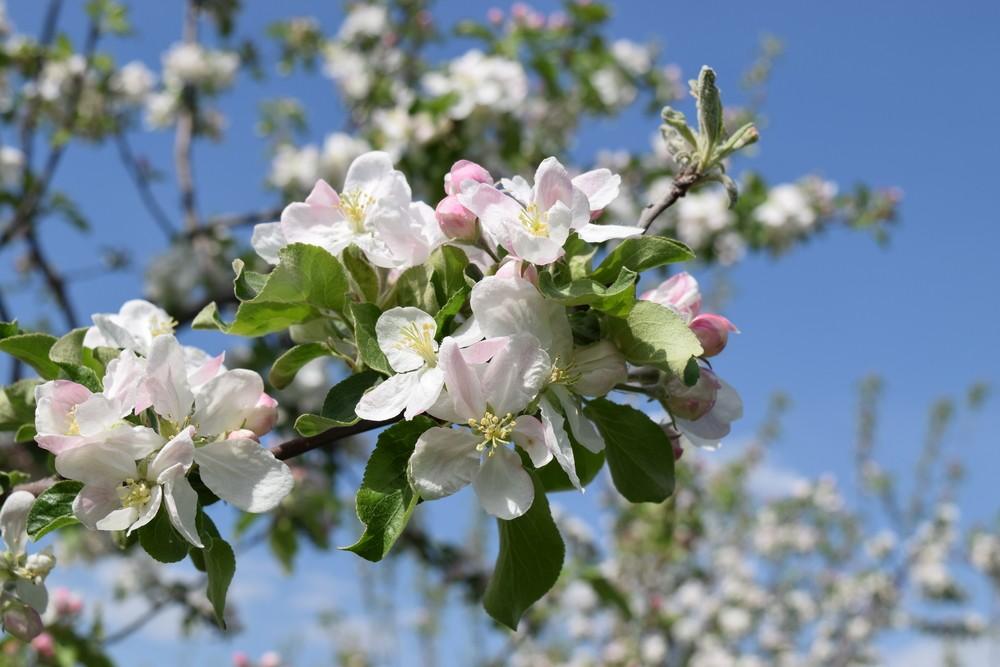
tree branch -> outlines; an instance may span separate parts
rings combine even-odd
[[[376,421],[362,420],[353,425],[341,427],[335,427],[314,436],[295,438],[271,447],[270,450],[278,460],[288,460],[312,450],[320,448],[351,436],[369,431],[389,425],[401,420],[401,415],[391,419],[383,421]]]
[[[194,131],[194,112],[196,101],[196,90],[189,84],[185,84],[181,94],[181,104],[176,127],[174,149],[174,159],[180,193],[181,205],[185,222],[185,228],[190,232],[199,226],[192,169],[192,143]],[[186,4],[183,32],[183,41],[190,44],[197,43],[198,12],[195,0],[189,0]]]
[[[701,176],[695,169],[684,169],[675,176],[667,193],[657,201],[649,203],[643,210],[639,219],[638,226],[647,231],[654,220],[667,209],[687,194],[688,190],[698,182]]]
[[[153,194],[146,168],[142,165],[133,152],[130,144],[123,130],[115,134],[116,143],[121,160],[139,192],[140,198],[154,222],[161,230],[169,241],[173,240],[176,231],[171,221]]]

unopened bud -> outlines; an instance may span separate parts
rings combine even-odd
[[[51,553],[47,551],[43,551],[28,556],[25,562],[25,568],[33,577],[37,577],[44,579],[55,566],[56,562],[55,556]]]
[[[4,592],[0,601],[2,605],[2,620],[3,628],[6,632],[23,641],[30,641],[40,634],[44,629],[44,625],[38,612],[26,604]]]
[[[603,340],[591,345],[574,350],[573,357],[572,371],[579,376],[572,388],[579,394],[590,396],[603,396],[612,390],[617,384],[625,382],[628,378],[628,373],[625,357],[610,341]]]
[[[665,390],[667,395],[666,404],[671,413],[675,417],[692,421],[699,419],[711,411],[715,404],[718,392],[722,386],[717,377],[709,368],[701,367],[698,380],[692,387],[687,387],[680,378],[672,377],[666,382]]]
[[[282,663],[282,658],[278,653],[271,651],[261,656],[259,663],[261,667],[281,667]]]
[[[455,195],[451,194],[447,196],[439,202],[435,210],[435,216],[443,233],[449,238],[468,241],[474,241],[478,235],[476,215],[463,206]]]
[[[269,432],[274,426],[278,418],[277,401],[266,393],[262,393],[255,406],[250,412],[246,419],[245,428],[260,436]]]
[[[232,663],[233,667],[252,667],[252,663],[248,655],[244,652],[238,651],[233,654],[232,659]]]
[[[53,603],[56,614],[60,617],[68,617],[77,615],[82,611],[83,605],[82,599],[65,587],[60,587],[55,589],[53,596]]]
[[[518,278],[531,282],[534,286],[538,287],[538,275],[537,270],[533,264],[524,261],[507,255],[503,260],[500,267],[497,270],[494,275],[498,277],[507,278]]]
[[[445,192],[449,195],[458,195],[462,190],[463,184],[469,181],[487,184],[492,184],[494,180],[489,172],[483,167],[477,163],[467,160],[460,160],[452,165],[450,172],[445,176]]]
[[[718,355],[727,346],[729,332],[739,333],[738,329],[725,317],[714,314],[700,314],[690,322],[689,327],[698,339],[704,350],[703,357],[712,357]]]
[[[31,645],[38,655],[47,659],[51,659],[55,657],[55,642],[51,634],[44,632],[31,640]]]

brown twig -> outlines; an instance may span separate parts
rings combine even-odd
[[[352,425],[332,428],[314,436],[294,438],[270,448],[275,457],[280,460],[286,460],[300,455],[312,450],[323,447],[351,436],[369,431],[392,424],[401,420],[402,414],[391,419],[383,421],[376,421],[362,420]]]
[[[653,221],[667,209],[687,194],[688,190],[699,181],[701,174],[691,168],[680,172],[675,176],[667,193],[657,201],[649,203],[643,210],[640,216],[638,224],[644,231],[648,230]]]
[[[170,242],[175,237],[176,231],[170,219],[158,202],[152,190],[146,169],[135,156],[127,137],[123,131],[118,131],[115,136],[120,158],[133,181],[138,191],[141,200],[154,222],[161,230]]]

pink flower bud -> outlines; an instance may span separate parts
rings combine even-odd
[[[538,274],[535,266],[527,262],[509,256],[504,258],[501,265],[495,273],[496,276],[507,278],[519,278],[530,282],[537,287],[538,285]]]
[[[2,621],[4,630],[11,635],[23,641],[30,641],[43,632],[44,625],[37,611],[7,593],[1,593],[0,598],[0,604],[3,608]]]
[[[725,317],[714,314],[699,314],[690,322],[689,327],[698,339],[704,350],[703,357],[712,357],[720,353],[727,345],[729,332],[739,333],[738,329]]]
[[[674,417],[693,421],[702,417],[712,410],[716,402],[718,392],[722,385],[715,374],[706,367],[701,367],[698,381],[691,387],[686,386],[680,378],[672,377],[668,380],[665,389],[667,394],[666,405]]]
[[[278,418],[277,401],[266,393],[262,393],[255,406],[246,417],[245,427],[259,436],[266,434],[273,428]]]
[[[674,311],[688,323],[700,312],[701,304],[701,297],[697,281],[686,271],[673,276],[657,287],[642,294],[641,299],[655,302]]]
[[[226,439],[229,440],[234,440],[249,439],[257,441],[259,437],[255,432],[249,429],[238,429],[230,432]]]
[[[435,210],[435,215],[443,233],[450,238],[468,241],[474,241],[478,235],[476,215],[463,206],[455,195],[448,195],[439,202]]]
[[[504,13],[499,7],[493,7],[488,10],[487,14],[487,18],[489,22],[495,25],[500,25],[502,22],[504,17]]]
[[[83,605],[82,599],[65,587],[58,587],[53,593],[53,603],[56,614],[61,617],[69,617],[77,615],[82,611]]]
[[[467,160],[460,160],[453,164],[450,171],[445,177],[445,192],[449,195],[457,195],[462,191],[462,187],[465,182],[470,181],[481,183],[490,184],[494,183],[494,180],[489,172],[483,167],[477,163]]]
[[[240,651],[233,653],[232,660],[233,667],[253,667],[249,657],[246,653]]]
[[[31,640],[31,646],[39,655],[45,658],[50,659],[55,657],[55,641],[51,634],[44,632]]]

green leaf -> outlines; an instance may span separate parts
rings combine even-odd
[[[331,355],[331,349],[324,343],[307,343],[297,345],[288,350],[276,359],[269,373],[269,381],[276,389],[282,389],[290,384],[299,370],[305,365],[315,359]]]
[[[578,279],[566,285],[556,286],[551,273],[542,272],[539,277],[539,288],[543,295],[559,302],[568,307],[580,305],[589,305],[598,310],[616,316],[625,317],[635,302],[635,281],[638,274],[624,267],[614,283],[607,287],[599,282],[585,278]]]
[[[96,393],[102,391],[102,381],[92,368],[83,365],[65,364],[58,364],[61,370],[60,377],[75,382],[84,386],[91,391]]]
[[[88,328],[82,327],[71,331],[57,340],[50,349],[48,355],[50,360],[58,364],[84,365],[84,353],[83,340]]]
[[[419,498],[412,490],[407,479],[407,464],[419,436],[435,425],[435,421],[422,416],[409,421],[399,423],[387,429],[379,435],[376,446],[367,464],[362,482],[356,497],[356,509],[358,517],[365,526],[365,531],[355,544],[343,548],[373,562],[381,560],[389,551],[405,527]]]
[[[690,359],[703,353],[703,349],[697,338],[682,319],[670,309],[649,301],[637,301],[626,319],[608,318],[608,331],[612,339],[630,363],[640,366],[646,365],[672,372],[682,378]]]
[[[433,268],[427,264],[407,268],[398,278],[389,299],[386,304],[387,309],[392,306],[417,307],[431,315],[435,314],[439,308],[435,286],[432,279],[433,275]]]
[[[393,371],[378,344],[375,329],[376,323],[382,311],[375,305],[370,303],[352,303],[350,309],[354,322],[354,329],[358,352],[362,362],[370,368],[386,375],[392,375]]]
[[[536,493],[532,505],[524,515],[509,521],[498,519],[499,539],[499,551],[495,567],[483,599],[484,607],[492,618],[515,631],[522,614],[554,585],[560,574],[565,554],[565,547],[551,514],[544,490],[537,476],[530,471]]]
[[[720,94],[715,82],[715,72],[709,67],[703,66],[699,74],[699,78],[696,85],[697,99],[697,108],[700,134],[706,142],[704,148],[708,154],[723,136],[723,110]]]
[[[377,372],[369,370],[357,374],[353,374],[330,389],[327,395],[320,415],[310,414],[303,414],[296,419],[294,427],[299,434],[308,437],[321,433],[331,428],[350,425],[358,422],[359,418],[355,412],[356,405],[365,392],[383,377]]]
[[[352,244],[342,253],[342,261],[356,288],[363,301],[376,302],[380,293],[378,275],[363,253],[357,246]]]
[[[0,471],[0,494],[8,494],[15,486],[30,481],[30,476],[23,472],[16,470]]]
[[[51,380],[59,377],[60,366],[49,358],[49,352],[56,341],[55,337],[41,333],[27,333],[6,337],[0,341],[0,351],[5,352],[29,365],[44,379]]]
[[[673,449],[662,427],[639,410],[601,398],[591,401],[584,410],[585,415],[595,423],[605,440],[607,461],[615,487],[630,502],[663,502],[674,492],[674,458]]]
[[[30,510],[27,519],[27,534],[36,541],[49,532],[78,522],[72,511],[72,504],[84,484],[78,481],[64,480],[54,484],[37,497]]]
[[[435,290],[436,301],[439,306],[448,302],[451,297],[467,285],[464,272],[469,263],[467,256],[460,248],[445,245],[435,250],[427,260],[427,265],[431,268],[432,280]],[[430,314],[435,314],[434,312],[426,311]]]
[[[162,505],[152,521],[138,530],[139,543],[150,556],[159,562],[168,563],[178,562],[184,559],[192,545],[176,531],[171,523],[165,505]]]
[[[298,551],[299,544],[294,522],[290,516],[280,516],[275,518],[268,533],[268,542],[272,552],[278,560],[286,574],[291,574],[293,570],[294,558]]]
[[[198,519],[199,536],[206,548],[200,550],[191,549],[192,560],[197,568],[199,561],[208,577],[206,595],[212,605],[218,625],[225,629],[225,608],[228,589],[235,573],[235,555],[230,545],[222,539],[212,520],[203,512],[199,512]],[[199,554],[196,559],[195,553]]]
[[[268,276],[259,293],[239,305],[234,320],[228,325],[222,320],[215,305],[211,303],[196,316],[194,324],[197,328],[215,328],[234,335],[254,337],[285,330],[292,325],[299,324],[335,313],[342,313],[346,305],[349,286],[345,270],[339,260],[321,247],[303,244],[290,244],[279,251],[279,264]]]
[[[267,281],[268,275],[253,271],[249,271],[245,270],[245,263],[240,259],[234,259],[232,264],[235,275],[233,283],[235,296],[241,301],[251,300],[257,296],[263,288]]]
[[[451,295],[451,296],[438,311],[434,316],[437,329],[436,338],[440,341],[451,332],[450,328],[455,316],[459,313],[465,304],[472,289],[467,285],[463,284],[458,291]]]
[[[629,620],[633,617],[628,600],[622,591],[612,582],[607,578],[601,574],[599,570],[594,569],[583,573],[582,578],[589,583],[601,601],[608,605],[616,607],[622,615],[624,619]]]
[[[15,433],[14,439],[16,443],[27,443],[32,442],[37,434],[37,432],[34,424],[30,423],[26,423],[21,425]]]
[[[606,283],[620,276],[621,269],[626,268],[638,273],[672,263],[688,261],[694,259],[694,254],[686,245],[668,238],[653,236],[640,236],[626,239],[607,255],[590,277],[597,282]]]
[[[0,391],[0,431],[17,431],[25,425],[34,425],[34,413],[35,409],[34,390],[40,383],[38,379],[28,378],[4,387]]]

